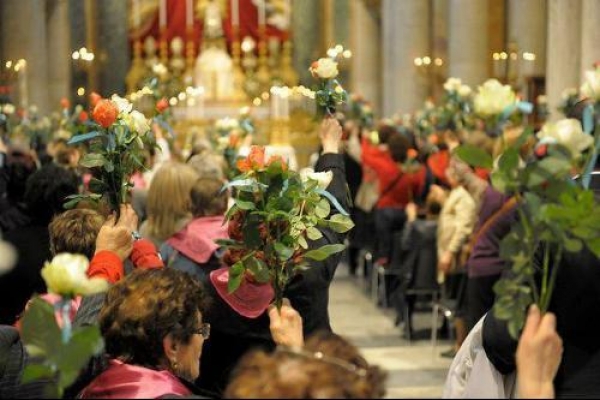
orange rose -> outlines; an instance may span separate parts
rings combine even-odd
[[[242,159],[237,161],[236,165],[238,170],[243,173],[250,171],[252,168],[251,164],[247,158],[246,159]]]
[[[95,92],[92,92],[89,97],[90,99],[90,104],[92,108],[96,106],[101,99],[102,101],[102,96]]]
[[[439,138],[437,134],[433,134],[428,137],[428,142],[433,145],[437,145],[439,142]]]
[[[279,163],[281,166],[282,171],[286,171],[288,170],[288,166],[283,157],[278,155],[275,155],[270,157],[267,163],[267,166],[269,166],[274,163]]]
[[[102,126],[102,127],[107,128],[114,124],[117,119],[119,111],[115,103],[109,100],[103,99],[98,102],[93,111],[92,115],[94,120]]]
[[[63,97],[60,101],[60,104],[63,109],[69,109],[70,107],[70,101],[66,98]]]
[[[418,153],[416,149],[410,148],[407,152],[407,157],[410,159],[416,159],[418,155]]]
[[[169,106],[169,104],[166,98],[163,98],[159,100],[156,105],[156,110],[160,113],[161,113],[166,110]]]
[[[248,158],[252,166],[252,168],[256,170],[263,169],[265,165],[265,148],[260,146],[252,146]]]
[[[240,140],[239,135],[231,133],[229,137],[229,147],[234,148],[238,147],[240,141],[239,138]]]
[[[87,121],[88,121],[89,117],[88,113],[85,111],[81,111],[79,115],[79,121],[83,123]]]

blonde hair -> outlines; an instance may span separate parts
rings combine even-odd
[[[191,219],[191,204],[190,191],[199,176],[193,168],[185,164],[177,162],[167,162],[156,173],[153,179],[148,192],[147,205],[148,220],[147,222],[148,234],[159,241],[164,241],[176,232],[182,220]]]

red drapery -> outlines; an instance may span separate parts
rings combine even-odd
[[[167,0],[167,28],[165,34],[168,42],[178,36],[187,42],[190,38],[194,43],[194,48],[197,56],[198,50],[202,40],[203,24],[204,22],[194,17],[191,37],[188,37],[186,25],[186,0]],[[240,23],[239,30],[240,41],[246,36],[251,36],[258,42],[258,10],[251,0],[239,0]],[[140,38],[143,41],[148,36],[152,36],[158,41],[161,39],[159,29],[159,17],[158,8],[156,14],[146,26],[142,26],[138,31],[132,33],[132,39]],[[228,46],[229,47],[233,38],[233,33],[231,21],[231,12],[230,3],[228,0],[226,13],[223,23],[223,28]],[[280,40],[287,40],[289,32],[280,30],[272,26],[267,25],[266,33],[268,38],[276,37]]]

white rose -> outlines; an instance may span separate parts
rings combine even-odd
[[[47,286],[48,292],[67,297],[73,297],[77,295],[89,295],[102,292],[108,290],[108,285],[107,281],[101,278],[93,278],[89,279],[86,274],[89,264],[88,260],[85,256],[66,253],[62,253],[55,256],[51,262],[46,262],[41,271],[41,274]]]
[[[461,85],[458,90],[458,94],[461,98],[465,98],[469,97],[472,93],[472,89],[467,85]]]
[[[583,151],[593,145],[594,141],[592,136],[583,132],[581,124],[577,119],[564,119],[554,123],[548,123],[544,125],[541,131],[537,133],[538,139],[546,141],[554,141],[568,148],[573,157],[578,157],[581,153]]]
[[[309,69],[313,76],[323,79],[332,79],[338,76],[338,63],[333,60],[329,58],[321,58],[316,63],[315,61]]]
[[[462,85],[462,83],[461,79],[450,77],[444,84],[444,89],[448,92],[457,92]]]
[[[2,257],[0,257],[0,276],[8,272],[13,268],[16,263],[17,259],[17,255],[15,249],[11,245],[6,242],[0,240],[0,254],[2,254]]]
[[[130,115],[131,117],[129,121],[131,130],[138,133],[139,135],[143,135],[147,133],[150,129],[150,125],[144,114],[136,110],[132,111]]]
[[[317,173],[311,168],[305,168],[300,171],[300,175],[302,182],[307,182],[310,180],[317,181],[319,188],[324,190],[328,187],[330,183],[333,178],[333,173],[330,171]]]
[[[2,109],[2,112],[5,114],[10,115],[14,113],[15,111],[15,106],[11,104],[5,104]]]
[[[509,85],[502,85],[497,79],[490,79],[481,86],[479,86],[478,91],[474,99],[474,104],[475,112],[481,115],[486,116],[498,115],[503,112],[505,108],[515,103],[517,99],[515,93]]]
[[[595,70],[585,72],[585,82],[581,87],[581,91],[582,95],[590,99],[595,100],[600,100],[600,68]]]
[[[224,150],[229,146],[229,138],[225,136],[223,137],[219,137],[217,140],[217,148],[219,151],[223,151]]]
[[[120,114],[128,114],[132,111],[133,107],[133,105],[126,99],[114,94],[111,98],[112,101],[116,104]]]

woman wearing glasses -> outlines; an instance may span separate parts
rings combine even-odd
[[[81,398],[158,398],[166,396],[187,396],[201,393],[191,384],[200,374],[199,362],[204,341],[210,336],[210,325],[203,322],[202,318],[207,306],[205,293],[200,284],[189,275],[180,271],[162,268],[153,270],[137,270],[113,286],[109,291],[99,317],[99,325],[105,341],[106,354],[110,358],[107,369],[94,379],[81,393]]]

